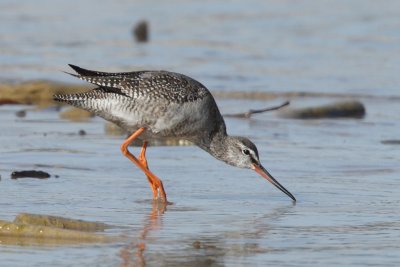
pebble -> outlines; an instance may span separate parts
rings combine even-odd
[[[15,115],[20,118],[26,117],[26,111],[25,110],[21,110],[16,112],[15,111]]]
[[[134,26],[133,30],[133,34],[137,42],[147,42],[149,38],[148,29],[149,28],[148,25],[147,21],[142,20],[144,21],[140,21]]]

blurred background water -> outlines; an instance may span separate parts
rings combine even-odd
[[[309,1],[272,0],[264,1],[98,1],[0,0],[0,81],[13,82],[41,79],[69,82],[79,82],[64,73],[69,62],[87,68],[108,71],[124,71],[144,69],[162,69],[184,73],[199,80],[212,91],[311,92],[322,93],[321,97],[292,99],[292,105],[308,105],[333,101],[323,95],[335,93],[354,96],[365,104],[368,113],[364,119],[321,120],[302,120],[282,119],[269,112],[246,120],[227,118],[228,132],[247,135],[258,145],[262,161],[275,177],[297,197],[298,203],[294,206],[286,196],[249,171],[226,166],[195,147],[149,147],[149,167],[163,179],[170,198],[174,203],[163,215],[155,213],[150,200],[151,194],[144,176],[119,153],[119,145],[123,138],[104,134],[104,123],[99,117],[83,123],[66,122],[51,109],[36,111],[34,107],[5,105],[0,107],[0,219],[11,219],[19,212],[42,213],[103,222],[125,227],[115,233],[127,237],[129,242],[101,245],[81,245],[61,247],[0,245],[0,266],[129,266],[120,254],[127,250],[136,266],[366,266],[398,266],[400,262],[400,181],[400,146],[382,143],[383,139],[399,139],[400,129],[400,74],[400,2],[363,0]],[[238,112],[267,105],[265,101],[217,99],[223,113]],[[43,181],[34,179],[10,180],[9,175],[14,169],[43,169],[61,177]],[[148,43],[135,43],[131,33],[133,25],[144,18],[150,24],[150,38]],[[135,244],[140,241],[146,243],[144,254],[138,257]],[[18,118],[13,114],[20,109],[28,109],[27,118]],[[78,136],[79,129],[84,129],[88,135]]]
[[[66,62],[86,67],[115,71],[135,69],[165,69],[186,73],[206,83],[211,89],[226,90],[249,90],[328,91],[388,95],[397,94],[400,46],[399,15],[400,5],[399,1],[387,1],[383,4],[378,1],[353,0],[289,1],[148,1],[117,0],[113,1],[13,1],[1,0],[0,5],[0,63],[0,78],[5,79],[25,80],[36,79],[73,80],[59,71],[66,69]],[[134,43],[131,33],[132,26],[140,19],[146,19],[150,25],[150,42],[145,44]]]

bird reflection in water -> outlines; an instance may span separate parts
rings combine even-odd
[[[150,214],[145,218],[142,230],[140,232],[136,240],[133,241],[129,244],[123,247],[120,252],[121,262],[121,267],[133,267],[139,266],[141,267],[146,266],[145,255],[147,238],[150,232],[159,229],[161,225],[162,215],[165,213],[167,204],[162,201],[158,201],[154,200],[152,204],[152,209]]]

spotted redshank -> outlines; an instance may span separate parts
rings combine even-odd
[[[77,74],[70,74],[80,79],[99,86],[85,93],[55,95],[54,99],[88,111],[116,124],[130,133],[129,137],[121,144],[121,152],[143,171],[147,177],[153,192],[153,198],[167,202],[167,196],[161,180],[149,170],[145,154],[148,140],[152,138],[178,138],[188,140],[209,153],[217,159],[234,166],[254,170],[295,201],[295,197],[276,180],[271,175],[261,164],[256,146],[248,138],[227,135],[225,123],[213,97],[207,88],[196,80],[182,74],[165,71],[144,71],[113,73],[94,71],[71,65],[70,66]],[[137,137],[144,142],[140,153],[137,158],[129,152],[128,147]]]

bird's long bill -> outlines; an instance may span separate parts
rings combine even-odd
[[[286,194],[288,196],[294,201],[296,201],[295,197],[285,188],[275,179],[273,177],[263,166],[255,164],[253,164],[254,168],[254,170],[280,190]]]

